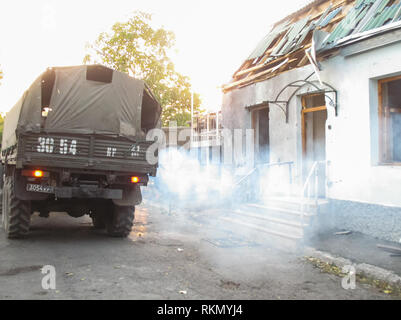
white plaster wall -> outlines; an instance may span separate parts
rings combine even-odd
[[[328,120],[326,124],[326,145],[327,159],[331,161],[328,170],[329,179],[332,183],[328,196],[333,199],[348,200],[401,207],[401,166],[388,166],[378,165],[378,131],[377,124],[378,102],[377,80],[397,74],[401,74],[401,42],[356,55],[345,57],[340,55],[321,63],[323,68],[321,75],[322,80],[333,86],[338,92],[338,117],[334,117],[333,111],[329,110]],[[328,125],[332,126],[332,130],[328,130]]]
[[[226,93],[223,98],[223,126],[230,129],[243,128],[251,129],[251,113],[244,108],[250,106],[258,104],[268,100],[275,100],[278,94],[285,86],[294,81],[305,79],[314,72],[311,66],[307,66],[283,73],[277,77]],[[269,115],[270,163],[294,161],[293,176],[295,182],[301,182],[302,141],[301,136],[301,104],[299,96],[295,96],[290,102],[289,109],[289,122],[286,123],[285,115],[281,109],[276,105],[270,104],[270,110]],[[270,170],[275,178],[274,180],[288,181],[288,168],[284,167],[278,167]],[[290,88],[283,93],[278,100],[287,100],[295,88]],[[275,185],[273,189],[280,191],[288,189],[283,182],[281,190]]]

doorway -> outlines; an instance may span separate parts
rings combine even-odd
[[[252,124],[252,129],[254,130],[255,152],[255,161],[258,163],[269,163],[270,159],[269,138],[269,106],[265,106],[253,109],[251,114]]]
[[[311,195],[315,196],[315,190],[317,190],[317,196],[323,199],[326,195],[326,129],[327,111],[324,94],[310,94],[302,97],[302,151],[303,155],[302,166],[302,171],[303,181],[306,180],[315,162],[317,162],[317,186],[315,186],[316,181],[312,177],[311,182]]]

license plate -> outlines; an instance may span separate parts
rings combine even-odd
[[[36,184],[27,184],[26,189],[28,191],[33,192],[50,193],[54,193],[54,187],[52,186],[44,186]]]

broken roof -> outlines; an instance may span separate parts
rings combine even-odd
[[[235,73],[231,82],[223,86],[223,90],[226,91],[245,86],[274,77],[283,72],[310,64],[306,51],[313,46],[315,52],[320,53],[376,34],[380,32],[384,32],[391,28],[401,28],[401,0],[315,0],[273,25],[270,31],[259,43],[242,65]]]

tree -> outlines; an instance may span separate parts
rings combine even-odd
[[[0,114],[0,146],[2,142],[2,137],[4,126],[4,115],[2,114]]]
[[[0,114],[0,146],[2,142],[2,137],[4,125],[4,118],[3,114]],[[3,79],[3,73],[1,69],[0,70],[0,80]],[[0,84],[1,86],[1,81]]]
[[[191,119],[191,93],[192,89],[189,78],[177,72],[171,60],[168,56],[168,50],[174,46],[175,36],[171,31],[167,31],[162,28],[156,29],[151,26],[151,15],[137,10],[127,22],[113,24],[111,32],[102,32],[95,42],[87,47],[88,52],[84,59],[84,63],[100,63],[116,70],[127,73],[138,79],[145,80],[148,85],[159,100],[163,109],[162,118],[163,127],[168,125],[169,121],[176,121],[179,126],[186,126]],[[200,110],[201,101],[199,94],[194,94],[194,110]]]

